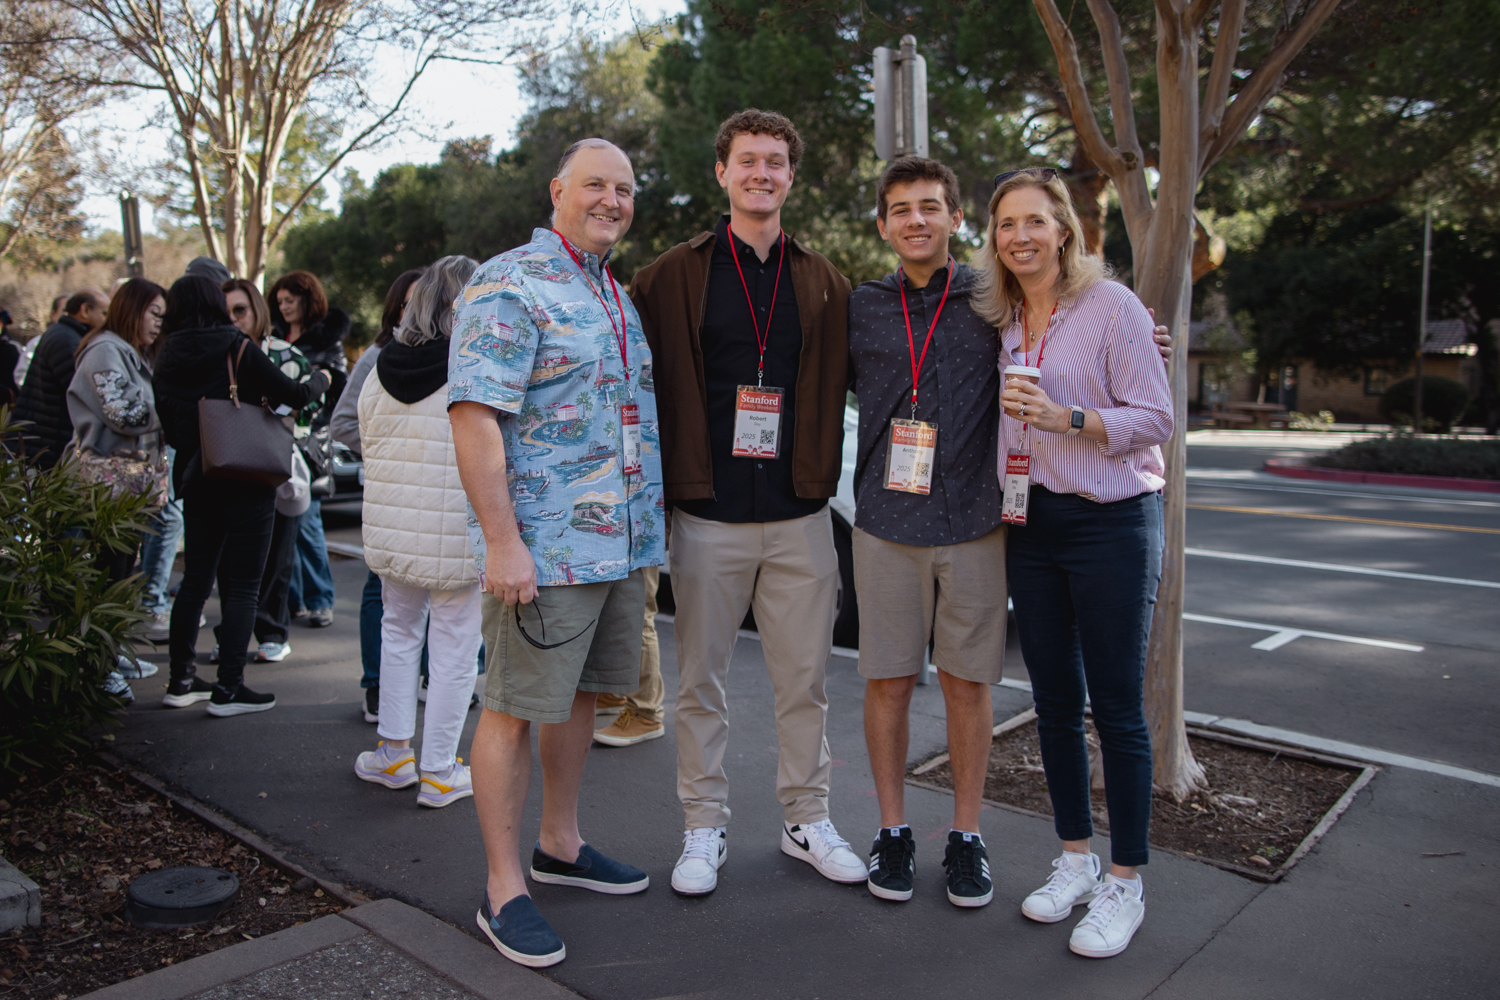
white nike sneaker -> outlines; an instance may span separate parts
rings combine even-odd
[[[868,870],[865,864],[838,833],[830,820],[825,819],[812,824],[795,825],[784,822],[781,840],[781,849],[784,854],[807,862],[826,878],[839,883],[864,883],[868,877]]]
[[[1029,895],[1022,903],[1022,914],[1032,920],[1044,923],[1058,922],[1068,917],[1073,907],[1100,884],[1101,865],[1098,856],[1091,853],[1087,856],[1066,852],[1051,863],[1055,871],[1043,886]]]
[[[685,831],[683,851],[673,870],[671,885],[674,891],[682,895],[691,896],[706,895],[716,889],[718,868],[724,863],[727,853],[726,827],[689,829]]]
[[[1072,932],[1069,947],[1072,952],[1086,957],[1103,958],[1116,956],[1125,950],[1144,919],[1144,902],[1140,882],[1135,885],[1107,874],[1103,883],[1093,890],[1088,913]]]

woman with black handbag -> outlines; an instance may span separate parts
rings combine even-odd
[[[185,573],[171,614],[170,679],[164,705],[181,708],[206,699],[210,715],[227,716],[268,710],[276,705],[273,694],[253,692],[243,684],[243,675],[273,523],[276,485],[225,471],[207,474],[204,466],[218,467],[217,460],[205,463],[199,403],[232,399],[247,409],[265,405],[299,409],[324,395],[332,380],[321,368],[305,383],[286,377],[231,321],[224,292],[212,279],[185,275],[168,291],[164,338],[158,353],[154,381],[158,409],[168,443],[177,449],[172,482],[185,503]],[[199,617],[217,574],[222,617],[218,683],[213,686],[196,677],[195,660]],[[261,442],[245,440],[247,451]],[[290,472],[289,435],[286,459]],[[286,431],[275,421],[268,425]]]

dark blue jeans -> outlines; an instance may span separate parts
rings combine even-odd
[[[1148,833],[1152,788],[1152,750],[1143,708],[1143,679],[1152,612],[1161,575],[1163,531],[1160,495],[1150,494],[1105,504],[1032,486],[1026,527],[1010,527],[1007,546],[1008,579],[1022,651],[1032,684],[1043,762],[1058,836],[1067,842],[1092,837],[1088,759],[1083,716],[1087,697],[1101,744],[1113,863],[1134,867],[1148,862]]]

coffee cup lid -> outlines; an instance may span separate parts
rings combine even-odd
[[[1006,366],[1003,372],[1003,376],[1007,378],[1012,377],[1026,377],[1039,379],[1041,374],[1040,368],[1031,366],[1019,365],[1013,365]]]

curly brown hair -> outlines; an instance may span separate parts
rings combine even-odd
[[[715,141],[715,151],[718,162],[727,164],[732,142],[738,135],[767,135],[787,142],[789,165],[795,170],[799,163],[804,149],[803,142],[794,124],[785,116],[777,112],[751,108],[742,110],[732,115],[720,125]]]
[[[302,325],[306,326],[324,319],[327,315],[329,307],[325,291],[317,277],[308,271],[296,270],[282,275],[271,287],[265,295],[273,324],[282,329],[286,325],[281,313],[277,295],[279,291],[285,290],[301,298],[303,306]]]

